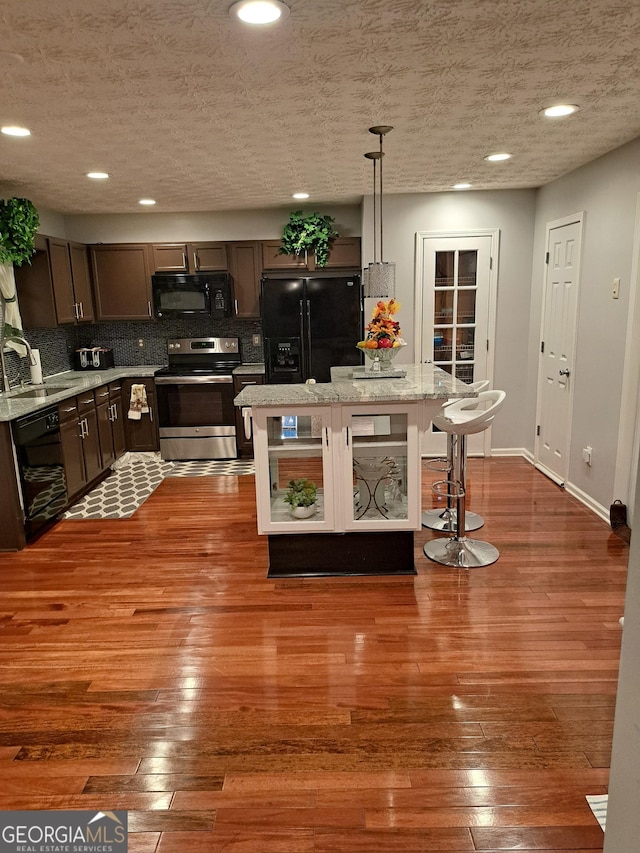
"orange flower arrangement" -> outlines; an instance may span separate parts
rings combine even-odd
[[[402,305],[392,297],[388,302],[381,300],[377,302],[371,320],[365,328],[367,335],[365,340],[358,342],[357,347],[368,349],[382,349],[397,348],[406,344],[401,337],[401,331],[399,322],[393,318],[397,313]]]

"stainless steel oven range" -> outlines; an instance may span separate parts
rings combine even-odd
[[[168,341],[168,366],[155,373],[161,457],[166,460],[237,459],[233,380],[232,370],[241,364],[238,338],[201,338],[173,339]]]

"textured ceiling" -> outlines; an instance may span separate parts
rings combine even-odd
[[[446,191],[455,181],[468,180],[478,189],[538,187],[640,135],[640,2],[627,0],[289,0],[291,14],[282,22],[263,29],[248,28],[228,16],[229,0],[1,0],[0,9],[1,124],[25,124],[33,133],[27,140],[0,136],[0,194],[28,196],[36,205],[64,213],[140,212],[139,197],[156,198],[156,211],[203,211],[290,206],[293,191],[307,190],[312,206],[330,202],[355,202],[372,189],[371,163],[362,154],[379,146],[368,126],[387,123],[396,129],[385,138],[384,193]],[[539,108],[556,101],[579,103],[582,111],[566,120],[540,118]],[[482,157],[494,150],[510,151],[514,159],[502,164],[487,164]],[[108,182],[91,182],[83,176],[89,170],[105,170],[113,176]]]

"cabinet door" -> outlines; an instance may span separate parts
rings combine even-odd
[[[226,242],[199,242],[188,244],[189,266],[191,272],[210,271],[228,271]]]
[[[123,384],[123,408],[126,422],[125,431],[126,435],[127,449],[131,451],[159,451],[159,441],[156,417],[156,406],[155,385],[153,379],[141,379],[126,379]],[[145,384],[149,414],[143,414],[139,421],[127,418],[131,393],[132,384]]]
[[[343,238],[339,237],[331,241],[328,255],[326,268],[339,268],[360,269],[362,265],[361,258],[361,241],[359,237],[355,237]]]
[[[124,423],[122,399],[122,383],[117,382],[109,384],[109,390],[110,394],[109,401],[110,418],[112,430],[113,441],[115,458],[117,459],[125,453],[126,449],[125,424]]]
[[[235,420],[236,418],[236,440],[239,458],[253,458],[254,453],[253,448],[253,438],[246,439],[244,428],[244,420],[241,407],[236,407]],[[262,385],[265,381],[265,376],[261,374],[247,374],[239,376],[234,376],[234,395],[236,396],[246,387],[252,385]]]
[[[342,476],[342,498],[344,530],[420,530],[420,479],[418,441],[418,418],[417,407],[408,407],[372,404],[368,406],[344,407],[340,446],[336,454],[337,476]]]
[[[84,244],[69,242],[68,247],[72,277],[74,298],[76,305],[76,314],[78,322],[92,322],[94,318],[93,298],[91,288],[88,253],[87,248]]]
[[[109,394],[109,390],[108,386],[103,386],[95,391],[97,422],[101,457],[103,470],[111,466],[115,460],[114,444],[111,417]]]
[[[152,267],[154,271],[165,272],[185,272],[189,271],[187,248],[186,244],[182,243],[173,243],[169,244],[151,244],[152,260]]]
[[[83,446],[79,421],[74,418],[60,423],[60,435],[64,465],[64,472],[68,497],[70,498],[82,490],[86,482],[85,477]]]
[[[96,320],[152,319],[151,266],[147,244],[131,244],[103,244],[91,246],[90,251],[92,271],[96,300]]]
[[[86,482],[89,483],[102,472],[102,459],[100,449],[100,439],[98,427],[97,413],[95,408],[85,412],[81,419],[84,425],[83,444],[83,450]]]
[[[263,269],[296,269],[306,271],[311,269],[315,269],[315,261],[312,255],[308,259],[306,253],[299,256],[279,254],[279,250],[282,245],[281,240],[269,240],[261,242],[262,250],[262,263]]]
[[[280,407],[276,410],[258,408],[253,410],[254,445],[256,464],[256,483],[258,526],[259,533],[294,533],[330,531],[335,529],[335,507],[333,483],[331,409],[322,407],[292,407],[288,409]],[[308,517],[297,517],[292,507],[285,500],[290,480],[311,480],[317,488],[316,503]]]
[[[246,242],[231,242],[227,244],[227,257],[230,271],[233,281],[233,289],[235,301],[235,313],[237,318],[258,318],[260,314],[259,298],[260,294],[260,281],[262,269],[261,262],[260,244],[256,241],[248,241]]]
[[[76,323],[76,307],[73,289],[73,284],[70,255],[67,240],[48,238],[48,245],[49,257],[58,324]]]
[[[45,328],[55,328],[58,324],[49,257],[47,238],[37,234],[34,241],[36,250],[30,261],[15,269],[15,277],[18,300],[24,329]]]

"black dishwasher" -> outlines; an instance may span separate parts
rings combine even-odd
[[[66,505],[67,500],[58,412],[55,405],[15,420],[12,426],[22,493],[24,515],[27,540],[33,539],[46,526],[56,518]]]

